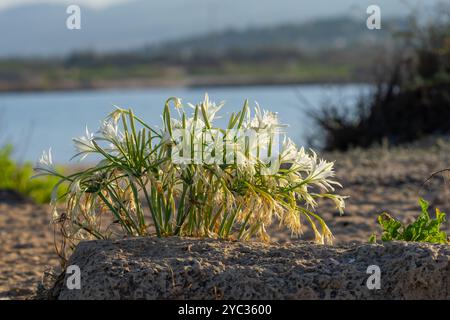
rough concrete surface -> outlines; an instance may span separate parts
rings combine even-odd
[[[382,245],[358,244],[339,246],[321,246],[302,241],[275,245],[180,238],[136,238],[121,240],[80,242],[68,264],[79,266],[81,271],[81,290],[70,290],[64,285],[60,286],[59,299],[450,299],[450,246],[399,242],[386,243]],[[367,286],[368,275],[367,270],[370,265],[378,265],[381,271],[381,289],[369,290]],[[70,275],[66,274],[64,284]]]

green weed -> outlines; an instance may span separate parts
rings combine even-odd
[[[54,185],[58,182],[58,178],[49,176],[43,179],[36,180],[31,178],[33,174],[33,168],[32,164],[27,162],[21,165],[17,164],[11,157],[13,150],[13,148],[10,144],[0,148],[0,189],[8,189],[15,190],[41,204],[44,203],[48,203],[51,199],[52,192]]]
[[[445,214],[438,209],[436,209],[436,218],[434,219],[430,218],[428,211],[429,205],[427,201],[420,199],[419,203],[422,211],[418,218],[412,223],[408,225],[404,225],[399,221],[386,213],[381,214],[378,218],[378,221],[383,230],[381,237],[381,241],[391,241],[395,240],[434,243],[439,243],[444,244],[448,243],[446,232],[440,231],[441,225],[445,220]],[[370,237],[369,242],[376,243],[376,235],[374,234]]]

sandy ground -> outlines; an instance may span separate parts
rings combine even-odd
[[[18,198],[16,199],[9,194],[5,195],[3,191],[3,197],[3,201],[0,201],[0,299],[26,299],[32,297],[43,277],[44,271],[48,270],[49,266],[59,267],[58,259],[55,253],[53,243],[53,228],[50,227],[49,220],[48,208],[34,205],[23,199]]]
[[[424,181],[434,172],[450,167],[450,140],[432,139],[408,147],[396,148],[379,147],[367,151],[355,150],[345,153],[326,154],[326,158],[336,161],[337,177],[345,187],[339,193],[348,196],[346,212],[342,217],[329,203],[323,203],[319,211],[327,222],[334,234],[336,244],[348,242],[365,242],[374,231],[379,232],[376,220],[377,215],[384,211],[407,222],[412,221],[419,213],[418,198],[421,196],[428,200],[433,207],[438,207],[445,212],[450,212],[450,174],[442,173],[424,185]],[[13,195],[0,192],[0,299],[27,299],[32,297],[42,279],[43,273],[51,267],[58,267],[58,258],[54,252],[53,239],[53,230],[49,223],[49,210],[47,206],[38,206]],[[287,233],[272,227],[273,241],[278,242],[292,241]],[[311,239],[311,233],[306,229],[302,240]],[[444,226],[445,231],[450,232],[450,222]]]

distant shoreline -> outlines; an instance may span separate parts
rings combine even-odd
[[[12,83],[0,82],[0,94],[5,93],[45,92],[58,92],[88,90],[92,91],[110,89],[139,89],[162,88],[199,88],[230,87],[259,86],[299,85],[339,85],[359,83],[370,83],[369,81],[360,79],[313,79],[309,80],[290,78],[281,78],[249,77],[243,76],[239,77],[219,76],[208,76],[206,77],[195,77],[183,79],[134,79],[99,81],[80,82],[66,81],[50,85],[26,83]]]

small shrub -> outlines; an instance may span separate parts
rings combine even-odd
[[[437,243],[445,244],[448,243],[446,232],[440,231],[441,224],[445,221],[445,214],[438,209],[436,209],[436,219],[431,219],[428,211],[429,203],[420,198],[419,202],[422,211],[418,218],[412,223],[406,226],[396,219],[385,213],[381,214],[378,218],[378,221],[383,230],[381,238],[382,241],[391,241],[395,240],[420,242]],[[374,233],[369,240],[371,242],[376,242],[376,237]]]
[[[391,145],[398,145],[418,140],[430,135],[445,134],[450,134],[450,124],[448,120],[450,116],[450,48],[449,41],[450,35],[449,10],[441,10],[442,17],[437,17],[431,24],[423,26],[419,23],[411,25],[408,31],[397,37],[397,43],[401,46],[388,63],[373,62],[379,70],[374,73],[374,90],[366,95],[362,95],[353,110],[338,102],[332,101],[323,105],[318,111],[311,112],[311,116],[316,125],[316,132],[310,137],[311,141],[327,150],[340,150],[344,151],[356,147],[367,148],[387,142]]]
[[[58,178],[49,176],[44,179],[36,180],[31,178],[33,174],[33,168],[32,164],[27,162],[22,165],[17,164],[11,157],[14,148],[10,145],[0,148],[0,189],[10,189],[15,190],[29,197],[38,203],[47,203],[51,200],[51,196],[54,185],[58,182]]]
[[[130,110],[118,108],[109,115],[95,134],[86,130],[86,136],[73,140],[78,151],[76,155],[82,159],[91,154],[95,154],[101,158],[97,165],[67,176],[55,175],[61,178],[60,183],[70,183],[64,214],[55,216],[54,221],[60,224],[64,236],[73,245],[81,239],[155,235],[160,237],[172,235],[246,240],[255,237],[265,241],[270,240],[266,228],[275,220],[290,229],[295,236],[302,232],[303,218],[310,224],[316,236],[316,242],[327,243],[332,242],[332,235],[324,220],[313,211],[319,198],[330,198],[342,213],[344,206],[344,197],[334,194],[334,186],[341,186],[334,179],[333,163],[318,159],[316,154],[297,147],[290,139],[284,138],[280,152],[274,156],[274,135],[282,127],[275,113],[264,111],[257,107],[252,118],[247,101],[240,112],[231,114],[226,128],[214,127],[214,121],[223,104],[217,105],[206,96],[204,101],[194,106],[189,104],[193,112],[187,113],[179,98],[168,98],[162,115],[163,127],[159,129],[148,125]],[[36,168],[38,174],[55,176],[50,154],[45,152]],[[260,134],[257,144],[238,136],[242,129],[252,130]],[[231,154],[234,161],[212,162],[208,154],[215,157],[223,152],[219,159],[224,159]],[[274,164],[279,168],[274,172],[267,174],[268,167]],[[175,107],[178,117],[171,117],[171,102]],[[209,138],[209,145],[204,141],[206,132],[214,132]],[[261,159],[263,154],[272,160],[269,164]],[[187,158],[186,162],[175,161],[179,156]],[[183,132],[183,136],[177,136],[175,132]]]

